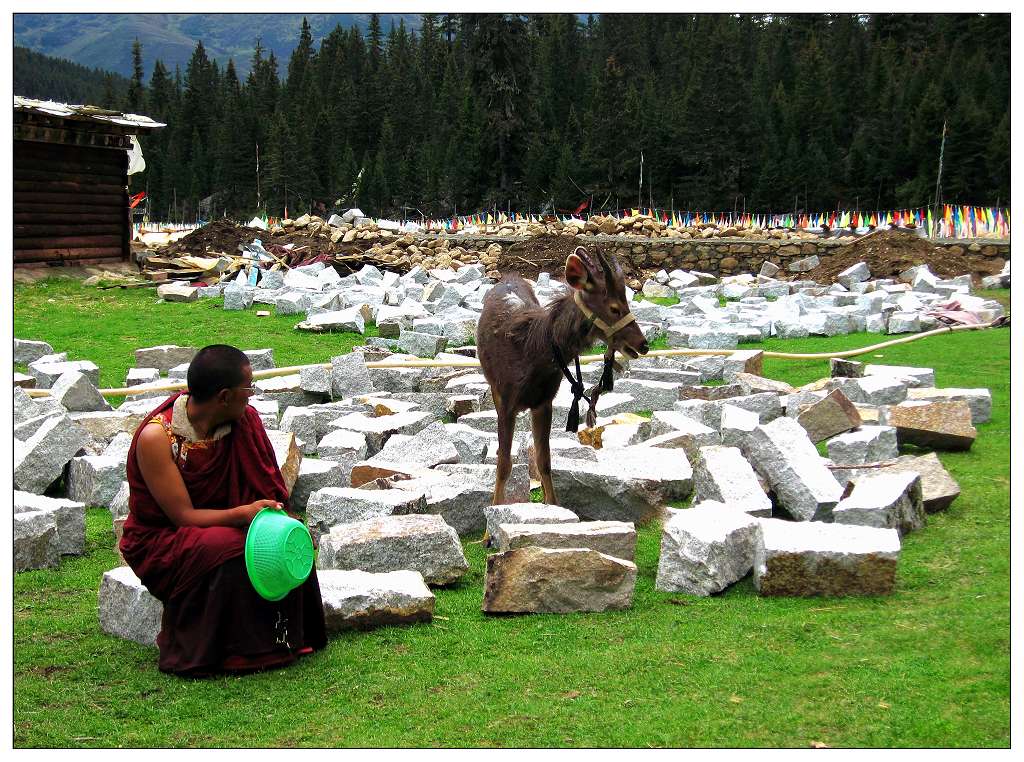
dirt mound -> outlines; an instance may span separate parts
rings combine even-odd
[[[965,251],[961,254],[954,254],[944,247],[937,247],[930,241],[906,230],[882,230],[864,237],[840,249],[837,253],[822,257],[822,263],[816,268],[799,276],[824,284],[833,283],[838,274],[862,261],[868,265],[873,278],[893,277],[915,265],[926,264],[933,273],[942,278],[949,278],[968,273],[977,277],[999,273],[1004,263],[1001,258],[984,256]]]
[[[564,274],[564,265],[567,258],[581,243],[573,237],[555,234],[545,234],[504,246],[504,254],[499,258],[497,269],[503,272],[516,272],[528,278],[535,279],[540,272],[547,271],[555,278],[560,279]],[[628,258],[618,258],[627,279],[642,275]],[[587,248],[593,250],[602,248],[602,246],[587,242]]]
[[[340,251],[346,247],[332,245],[329,239],[297,230],[274,236],[268,231],[239,225],[227,220],[218,220],[207,224],[169,245],[160,252],[162,257],[173,257],[189,255],[204,256],[223,254],[231,256],[239,253],[239,244],[246,245],[258,238],[268,250],[287,261],[290,266],[309,263],[318,259],[328,260],[341,253],[354,253],[349,251]],[[286,252],[283,247],[292,243],[292,248]]]

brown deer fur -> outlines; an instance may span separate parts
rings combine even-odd
[[[572,290],[542,308],[529,284],[516,274],[507,276],[487,293],[477,331],[477,351],[482,370],[490,386],[497,414],[498,438],[497,473],[493,504],[504,503],[506,482],[511,470],[511,449],[517,413],[530,409],[536,461],[546,503],[555,504],[557,500],[551,480],[549,439],[552,417],[552,402],[564,377],[553,355],[553,346],[557,345],[565,362],[571,367],[575,358],[598,339],[609,341],[611,349],[619,349],[635,357],[648,351],[647,343],[636,322],[631,322],[608,339],[589,322],[574,301]],[[586,307],[610,326],[629,311],[622,271],[617,262],[608,260],[603,254],[591,255],[581,247],[567,259],[565,280],[571,289],[579,290]]]

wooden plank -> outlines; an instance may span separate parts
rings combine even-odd
[[[14,158],[16,163],[21,157],[56,162],[90,163],[102,166],[116,165],[116,155],[127,153],[118,149],[110,149],[85,146],[77,146],[30,141],[14,140]]]
[[[59,209],[52,205],[31,205],[44,207],[37,209],[30,209],[14,208],[14,224],[65,224],[88,223],[114,223],[120,226],[124,224],[124,217],[121,209],[114,207],[103,207],[98,210],[84,210],[80,207],[72,209]]]
[[[14,249],[14,262],[52,261],[67,260],[69,261],[92,257],[99,258],[114,258],[123,259],[123,249],[119,246],[113,247],[81,248],[59,248],[24,250]]]
[[[65,222],[61,224],[34,223],[14,224],[14,239],[53,236],[98,235],[122,235],[122,222],[112,220],[108,223],[88,223],[70,224]]]
[[[73,205],[58,203],[25,203],[16,197],[14,207],[15,214],[22,213],[26,214],[41,213],[60,219],[64,214],[114,213],[119,222],[123,220],[123,206],[117,203],[105,204],[77,204]]]
[[[33,192],[15,192],[14,197],[15,208],[19,208],[24,203],[52,204],[59,207],[74,206],[102,206],[107,205],[114,206],[119,208],[124,201],[124,191],[112,193],[52,193],[31,191]]]
[[[48,249],[63,248],[96,248],[120,246],[122,242],[121,230],[118,230],[114,235],[91,235],[57,236],[22,238],[14,237],[14,246],[16,250]]]
[[[100,172],[95,170],[82,168],[73,164],[65,164],[48,169],[37,164],[32,164],[25,167],[15,167],[13,174],[14,180],[18,182],[50,182],[55,180],[63,182],[95,183],[105,185],[116,185],[120,187],[128,184],[128,178],[116,170],[111,170]]]
[[[126,183],[110,183],[100,182],[101,178],[93,181],[70,180],[60,175],[50,175],[48,179],[38,180],[22,180],[15,176],[14,189],[16,194],[25,192],[36,193],[110,194],[120,194],[124,192]]]

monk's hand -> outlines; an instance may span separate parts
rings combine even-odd
[[[268,499],[261,499],[252,503],[238,507],[239,513],[242,519],[242,525],[247,527],[256,515],[265,508],[269,508],[277,510],[283,510],[283,506],[279,501]]]

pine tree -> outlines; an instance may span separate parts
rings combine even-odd
[[[144,72],[142,61],[142,45],[136,37],[132,46],[132,54],[133,74],[129,86],[126,99],[126,108],[129,113],[141,114],[145,112],[145,95],[143,81]]]

